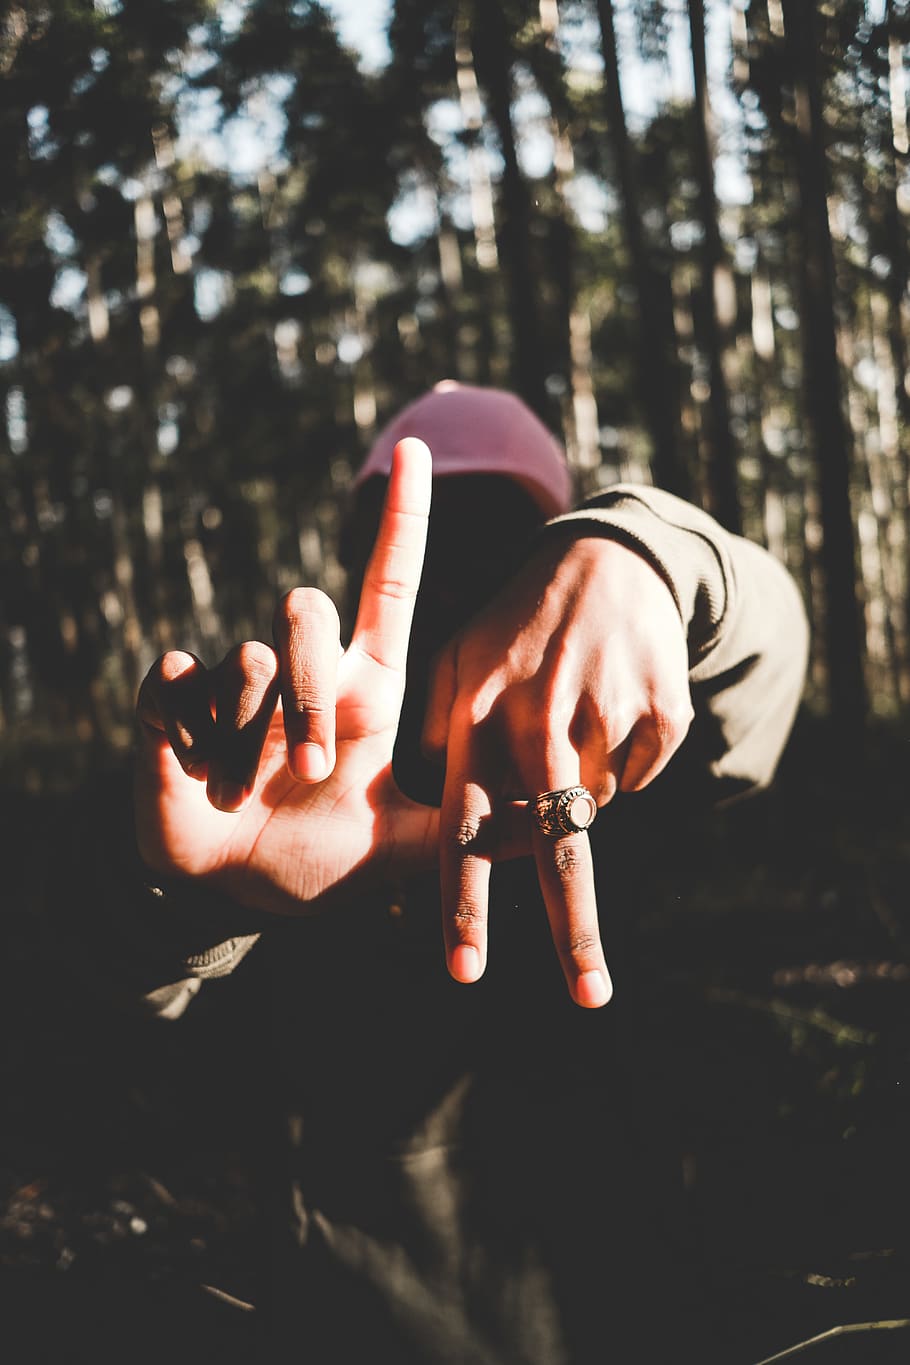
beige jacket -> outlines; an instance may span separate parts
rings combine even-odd
[[[769,784],[791,728],[802,693],[808,653],[807,620],[799,592],[786,570],[765,549],[723,530],[710,516],[668,493],[645,486],[616,485],[595,496],[577,510],[548,524],[540,534],[565,534],[566,525],[626,543],[651,562],[668,583],[686,628],[695,721],[682,750],[689,772],[699,772],[716,800],[723,800]],[[179,1017],[204,980],[229,974],[272,923],[192,885],[159,887],[143,870],[136,854],[127,777],[120,786],[107,780],[96,798],[88,795],[60,835],[65,852],[54,871],[71,885],[76,879],[92,912],[74,916],[65,885],[50,899],[56,936],[105,986],[164,1017]]]

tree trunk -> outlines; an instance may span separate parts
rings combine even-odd
[[[650,261],[638,208],[632,150],[625,119],[619,76],[618,58],[611,0],[599,0],[597,4],[605,68],[604,83],[608,132],[618,180],[625,240],[639,303],[639,353],[638,382],[642,414],[650,430],[653,447],[652,461],[655,483],[681,496],[692,497],[692,486],[684,458],[681,436],[680,400],[672,319],[672,297],[669,281],[660,276]]]
[[[712,118],[707,80],[704,0],[690,0],[688,5],[695,99],[694,116],[694,158],[698,187],[698,201],[703,230],[701,261],[700,306],[702,340],[708,363],[709,394],[705,409],[702,429],[710,506],[709,510],[729,530],[740,533],[741,527],[735,448],[731,433],[727,383],[723,365],[723,350],[730,323],[720,312],[729,313],[729,298],[732,294],[732,281],[720,233],[714,183]]]
[[[519,166],[511,108],[513,91],[508,30],[499,3],[475,4],[473,16],[474,53],[479,79],[486,92],[490,115],[495,127],[503,160],[500,211],[497,227],[498,254],[505,277],[510,317],[513,353],[512,374],[516,391],[544,421],[550,417],[540,336],[538,282],[532,261],[530,197]]]
[[[902,46],[895,34],[889,31],[889,60],[892,114],[891,137],[884,140],[882,149],[885,165],[884,219],[891,267],[886,284],[890,303],[889,336],[895,371],[898,378],[896,397],[904,428],[910,428],[910,393],[906,338],[904,334],[904,302],[910,277],[910,258],[907,215],[900,203],[901,162],[910,152],[906,119],[906,92],[903,69]],[[885,11],[889,29],[892,17],[890,4]]]
[[[550,226],[550,254],[558,312],[551,330],[551,367],[568,377],[563,402],[563,430],[570,465],[576,473],[578,490],[585,493],[594,485],[594,473],[600,465],[599,426],[593,376],[590,317],[577,297],[576,268],[578,251],[570,195],[575,172],[574,149],[568,132],[573,114],[566,94],[566,72],[559,44],[559,11],[555,0],[539,0],[539,16],[544,42],[536,52],[534,75],[550,107],[550,129],[553,145],[552,189],[557,211]]]
[[[825,635],[829,694],[833,716],[845,741],[859,737],[867,706],[863,666],[863,633],[857,594],[856,543],[850,492],[852,446],[843,414],[842,384],[836,349],[833,250],[827,209],[825,147],[815,5],[807,0],[784,0],[783,11],[795,102],[795,155],[801,210],[802,259],[800,269],[803,304],[801,326],[807,416],[817,460],[823,530],[822,561],[826,585]]]

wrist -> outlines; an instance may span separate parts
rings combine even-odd
[[[636,553],[650,565],[668,587],[686,635],[690,670],[710,653],[720,638],[725,623],[732,572],[725,534],[708,515],[668,494],[654,488],[620,485],[596,496],[584,507],[548,523],[541,535],[591,535],[614,541]]]
[[[190,978],[204,979],[228,974],[258,939],[264,917],[238,906],[197,879],[163,874],[142,856],[128,782],[106,792],[106,799],[91,810],[87,844],[93,885],[115,952],[129,972],[154,985]]]
[[[630,605],[640,604],[643,610],[656,603],[662,607],[671,605],[685,635],[687,623],[673,585],[660,563],[645,545],[623,534],[620,528],[594,520],[567,519],[547,525],[543,538],[555,560],[556,573],[566,573],[572,580],[601,581],[614,601],[617,597]]]

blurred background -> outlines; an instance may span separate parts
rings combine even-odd
[[[240,637],[268,638],[277,595],[302,582],[339,594],[338,521],[351,474],[379,427],[404,403],[444,376],[514,388],[563,440],[581,494],[619,479],[669,487],[772,550],[800,584],[814,630],[807,698],[773,792],[721,816],[708,866],[642,868],[643,938],[652,1013],[638,1035],[638,1060],[679,1102],[667,1134],[727,1314],[746,1326],[733,1359],[746,1363],[838,1322],[903,1318],[910,1298],[906,1158],[910,1136],[910,822],[908,818],[910,345],[910,4],[905,0],[231,0],[54,0],[5,6],[0,34],[0,808],[10,848],[43,802],[65,794],[128,750],[136,686],[158,653],[180,644],[213,663]],[[214,1026],[223,1069],[253,1044],[206,999],[165,1046],[137,1025],[112,1045],[107,1013],[76,1035],[65,996],[56,1017],[35,994],[29,867],[8,886],[4,997],[12,1035],[38,1043],[7,1058],[0,1265],[231,1281],[255,1253],[260,1139],[246,1130],[261,1111],[225,1114],[199,1098],[192,1039],[209,1049]],[[892,1359],[874,1354],[869,1333],[854,1360]]]
[[[0,64],[4,199],[0,221],[0,755],[32,788],[67,779],[91,754],[126,745],[135,688],[155,655],[179,641],[213,661],[239,636],[267,634],[276,595],[300,581],[340,589],[335,553],[339,499],[377,427],[408,399],[444,376],[514,387],[564,440],[581,492],[614,480],[653,481],[698,502],[784,559],[802,587],[815,630],[809,705],[856,735],[869,720],[906,718],[910,692],[908,629],[908,370],[908,4],[893,0],[782,3],[778,0],[438,3],[427,0],[73,2],[6,6]]]

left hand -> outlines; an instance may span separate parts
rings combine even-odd
[[[351,645],[341,653],[336,612],[326,596],[309,588],[288,593],[275,615],[275,650],[258,641],[244,641],[212,670],[183,651],[171,651],[155,663],[140,688],[135,793],[136,832],[141,857],[158,875],[193,878],[254,909],[287,914],[321,912],[358,887],[436,865],[438,812],[407,799],[394,782],[391,763],[403,694],[410,625],[421,573],[431,489],[431,456],[422,442],[407,439],[398,445],[379,531],[365,578]]]
[[[576,538],[554,537],[441,653],[433,676],[424,730],[424,747],[447,760],[441,818],[440,857],[444,927],[449,972],[457,981],[472,982],[482,974],[486,960],[490,837],[509,801],[583,783],[602,807],[618,792],[641,789],[660,772],[685,737],[692,718],[685,629],[668,585],[643,557],[623,544],[588,533]],[[586,833],[551,837],[533,827],[533,853],[556,948],[574,1001],[591,1008],[606,1003],[613,991],[600,938],[590,842]]]

